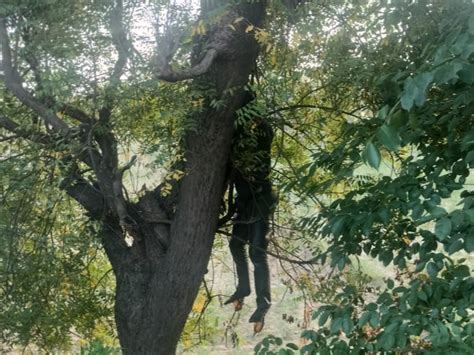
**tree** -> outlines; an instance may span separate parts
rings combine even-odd
[[[14,154],[15,159],[8,159],[9,153],[3,149],[0,167],[2,182],[0,189],[0,233],[2,237],[0,241],[0,302],[2,306],[0,317],[0,351],[8,353],[11,347],[16,347],[33,345],[45,352],[55,350],[66,351],[75,345],[71,335],[97,339],[104,343],[112,343],[113,326],[109,320],[113,315],[113,276],[108,262],[95,235],[94,226],[86,222],[74,202],[59,194],[52,175],[56,160],[43,152],[32,152],[27,143],[22,148],[22,155]]]
[[[58,157],[60,188],[81,205],[89,217],[100,224],[101,241],[116,277],[115,317],[122,350],[126,354],[149,353],[173,354],[176,346],[205,272],[217,226],[236,111],[242,106],[243,93],[250,74],[254,70],[259,48],[254,32],[261,27],[265,11],[265,2],[225,2],[203,1],[192,41],[190,69],[176,70],[170,62],[180,43],[173,35],[173,27],[164,28],[161,46],[148,63],[137,64],[142,58],[128,29],[133,11],[141,2],[116,0],[94,2],[50,1],[42,5],[35,1],[7,2],[0,7],[0,40],[2,51],[3,84],[7,90],[3,96],[4,112],[0,117],[0,127],[12,134],[8,139],[24,139]],[[136,201],[128,200],[123,181],[124,175],[135,161],[121,162],[116,120],[120,113],[120,94],[124,91],[123,77],[136,74],[141,81],[145,75],[134,72],[137,68],[149,70],[145,73],[155,79],[175,82],[193,79],[187,90],[199,96],[199,107],[189,110],[187,119],[194,128],[185,130],[181,140],[182,158],[179,163],[182,173],[178,182],[173,182],[173,193],[169,193],[168,182],[144,194]],[[156,8],[168,5],[157,1]],[[112,53],[113,64],[105,53]],[[164,14],[156,13],[157,21]]]
[[[295,181],[303,195],[315,198],[322,209],[301,220],[302,226],[327,243],[327,248],[316,257],[342,270],[359,258],[368,255],[396,269],[396,274],[386,275],[386,286],[379,289],[347,283],[339,287],[337,294],[313,314],[320,326],[301,335],[309,341],[299,350],[303,353],[333,354],[348,353],[472,353],[474,348],[472,259],[474,230],[472,189],[473,147],[473,91],[474,21],[472,4],[461,1],[442,3],[421,1],[392,3],[352,2],[335,6],[337,15],[329,19],[330,34],[307,35],[307,24],[298,24],[294,36],[299,36],[299,55],[306,49],[323,59],[310,69],[309,77],[323,80],[316,94],[296,96],[293,108],[318,110],[321,106],[329,108],[319,123],[322,134],[308,161],[295,166],[302,178]],[[256,347],[257,354],[292,353],[299,347],[289,343],[281,350],[282,339],[269,337]],[[335,110],[329,110],[333,101],[337,104]]]
[[[274,242],[275,250],[306,248],[314,254],[299,264],[327,263],[343,272],[357,257],[367,255],[395,268],[397,274],[386,279],[386,288],[372,290],[366,284],[324,280],[336,294],[314,313],[321,328],[303,333],[308,342],[301,351],[327,353],[404,352],[471,353],[474,346],[472,267],[467,260],[473,251],[473,196],[469,186],[473,164],[472,98],[474,45],[472,5],[461,0],[443,3],[424,1],[391,3],[359,1],[268,2],[202,1],[198,16],[180,2],[153,1],[151,6],[135,1],[113,3],[104,0],[91,3],[49,1],[46,7],[29,0],[4,5],[0,33],[5,87],[0,124],[6,132],[2,139],[13,144],[8,148],[9,164],[31,167],[15,155],[32,148],[45,154],[27,156],[52,162],[49,177],[81,204],[98,227],[117,280],[116,321],[124,351],[172,353],[206,267],[219,215],[233,124],[257,112],[275,127],[273,180],[281,189],[278,220],[293,228],[288,239]],[[141,162],[128,154],[127,147],[139,144],[160,161],[165,156],[175,155],[163,182],[151,190],[144,188],[135,195],[126,185],[127,172]],[[140,37],[132,28],[148,13],[154,13],[156,41]],[[271,336],[256,348],[257,352],[270,353],[282,345],[282,340]],[[251,107],[240,107],[245,85],[257,93],[257,100]],[[282,15],[280,5],[302,10]],[[289,343],[280,353],[292,353],[297,346]],[[264,55],[257,61],[258,47]]]

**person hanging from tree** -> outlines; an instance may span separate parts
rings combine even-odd
[[[254,267],[254,274],[257,308],[248,321],[255,324],[254,329],[257,333],[263,328],[265,316],[271,304],[270,279],[266,250],[268,243],[266,235],[269,230],[269,220],[274,208],[276,200],[272,191],[272,185],[269,177],[271,166],[271,148],[273,133],[271,126],[261,117],[254,116],[243,123],[239,123],[234,134],[231,160],[232,182],[237,194],[235,201],[236,216],[234,220],[231,239],[229,244],[231,253],[236,267],[238,283],[235,293],[224,304],[233,303],[236,311],[241,310],[244,298],[250,294],[250,286],[247,254],[244,246],[249,243],[249,254]],[[246,105],[254,99],[253,94],[247,92],[245,101]]]

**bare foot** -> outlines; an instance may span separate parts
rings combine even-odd
[[[262,320],[263,321],[258,321],[254,323],[254,334],[260,333],[262,330],[264,326],[264,321]]]
[[[243,306],[243,300],[241,299],[237,299],[233,301],[234,309],[237,312],[241,310]]]

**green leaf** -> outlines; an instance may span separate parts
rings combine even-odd
[[[474,130],[472,130],[468,132],[464,137],[461,144],[462,150],[467,150],[467,148],[474,144]]]
[[[330,311],[326,311],[322,313],[319,319],[319,321],[318,323],[320,327],[324,326],[324,325],[331,314],[331,312]]]
[[[425,292],[423,291],[419,291],[418,294],[418,298],[421,300],[426,302],[427,300],[427,296]]]
[[[462,249],[464,245],[464,241],[461,239],[457,239],[457,240],[450,244],[447,251],[450,255]]]
[[[382,261],[384,266],[386,266],[390,264],[390,263],[393,259],[393,251],[390,249],[386,249],[388,250],[385,250],[379,254],[379,260],[381,260]]]
[[[413,78],[409,77],[405,80],[404,85],[404,89],[403,93],[401,97],[401,107],[409,112],[415,103],[420,108],[425,102],[427,97],[426,92],[432,82],[434,77],[433,73],[429,72],[425,72],[418,75]]]
[[[390,219],[390,211],[385,207],[382,208],[382,209],[378,211],[378,215],[383,223],[386,224],[388,224]]]
[[[292,343],[287,343],[286,346],[287,347],[294,350],[298,350],[298,346],[296,344]]]
[[[429,262],[427,266],[427,271],[430,277],[435,278],[437,275],[439,271],[439,270],[435,263],[433,262]]]
[[[371,312],[368,311],[368,312],[363,313],[359,320],[357,324],[359,327],[364,325],[368,322],[371,315]]]
[[[468,253],[474,252],[474,236],[472,235],[470,235],[466,237],[464,248]]]
[[[474,209],[469,209],[464,211],[462,212],[464,212],[464,216],[466,217],[469,222],[469,223],[474,224]]]
[[[414,80],[415,80],[415,84],[417,88],[418,89],[414,98],[414,101],[417,106],[420,107],[425,103],[427,97],[426,92],[428,89],[433,80],[433,73],[429,72],[425,72],[420,75],[417,75]]]
[[[470,16],[468,21],[468,25],[469,33],[472,35],[474,35],[474,14]]]
[[[434,217],[438,218],[446,216],[447,214],[446,210],[444,208],[437,206],[436,206],[429,209],[429,213]]]
[[[415,84],[413,78],[409,77],[405,80],[404,85],[404,89],[403,93],[401,97],[401,104],[402,108],[408,111],[410,111],[413,106],[414,103],[414,99],[417,93],[417,89]]]
[[[452,228],[452,224],[450,219],[446,217],[443,217],[436,222],[435,229],[435,234],[437,238],[441,241],[445,239],[449,234],[450,233]]]
[[[394,128],[398,129],[406,125],[409,120],[409,116],[406,111],[402,110],[398,110],[390,116],[389,125]]]
[[[468,164],[470,164],[471,168],[474,163],[474,150],[472,150],[466,155],[465,162]]]
[[[341,328],[342,324],[342,318],[335,318],[337,319],[333,319],[332,321],[330,330],[331,334],[338,334]]]
[[[382,107],[383,108],[379,110],[377,114],[377,118],[383,121],[386,117],[389,111],[389,107],[390,106],[386,105]]]
[[[346,335],[349,335],[352,331],[353,327],[353,323],[352,319],[349,318],[349,315],[346,315],[343,320],[342,327],[343,330]]]
[[[334,236],[339,236],[341,233],[344,227],[344,223],[346,218],[345,216],[339,216],[333,224],[331,228],[331,231]]]
[[[426,264],[426,262],[422,261],[421,261],[417,263],[415,270],[415,272],[420,272],[425,268]]]
[[[342,271],[346,265],[347,261],[349,260],[347,256],[342,256],[339,260],[337,266],[340,271]]]
[[[370,315],[369,324],[373,327],[377,327],[379,324],[379,316],[377,312],[376,311],[372,311]]]
[[[459,228],[459,226],[463,223],[464,219],[464,214],[462,211],[458,210],[455,210],[451,212],[451,216],[450,216],[453,229],[454,228]]]
[[[424,209],[423,205],[419,204],[417,204],[413,207],[412,216],[413,220],[418,220],[423,215]]]
[[[400,147],[400,139],[399,135],[397,131],[391,127],[387,125],[383,125],[378,129],[377,134],[377,136],[380,142],[390,150],[393,151],[398,151]]]
[[[474,82],[474,64],[467,64],[469,65],[464,65],[462,71],[461,69],[458,73],[459,78],[466,83],[471,84]]]
[[[387,334],[385,338],[384,344],[383,347],[384,349],[389,350],[394,346],[395,342],[395,336],[392,334]]]
[[[461,278],[468,277],[471,275],[470,270],[470,268],[466,265],[457,265],[454,271],[454,275]]]
[[[439,84],[444,84],[453,79],[457,79],[458,77],[457,73],[462,69],[462,65],[460,63],[454,62],[450,62],[438,67],[435,71],[435,81]]]
[[[392,323],[385,328],[384,332],[387,333],[392,333],[396,331],[399,327],[400,323],[396,322],[394,322]]]
[[[372,167],[378,170],[381,160],[381,155],[379,151],[375,145],[370,141],[367,145],[364,151],[363,156],[365,161]]]
[[[464,53],[464,49],[469,46],[467,45],[471,42],[469,37],[471,37],[466,33],[461,33],[457,38],[455,42],[451,47],[450,49],[452,53],[456,56],[462,55]]]
[[[371,311],[376,311],[377,309],[377,304],[375,303],[371,303],[369,304],[368,304],[366,308],[368,309],[366,310],[373,312]]]

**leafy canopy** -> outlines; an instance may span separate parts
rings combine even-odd
[[[302,333],[308,342],[300,351],[321,354],[424,351],[439,353],[474,353],[472,253],[474,248],[474,195],[471,188],[474,159],[474,9],[470,3],[459,0],[442,2],[311,1],[288,15],[279,1],[269,5],[266,29],[248,28],[261,46],[261,57],[252,86],[258,98],[248,109],[265,117],[275,127],[273,181],[281,192],[277,223],[294,228],[290,237],[279,243],[296,254],[303,247],[314,251],[313,259],[343,270],[359,256],[368,255],[397,270],[397,277],[388,277],[385,288],[375,293],[362,285],[337,284],[337,295],[314,313],[320,328]],[[65,152],[79,153],[81,147],[59,139],[48,148],[19,140],[11,144],[7,133],[2,131],[0,232],[5,236],[1,254],[2,276],[6,281],[0,295],[6,310],[2,316],[2,342],[22,344],[35,343],[46,349],[67,348],[69,340],[67,333],[72,327],[86,335],[93,327],[95,315],[108,316],[110,294],[102,282],[104,259],[92,262],[97,253],[92,231],[71,201],[55,196],[58,180],[49,178],[67,176],[70,164],[63,159]],[[189,91],[186,83],[171,85],[154,80],[148,63],[155,41],[131,31],[143,57],[133,56],[120,85],[109,85],[105,79],[113,71],[114,43],[106,29],[109,1],[6,1],[0,5],[1,14],[14,14],[16,33],[21,72],[25,72],[26,86],[33,87],[42,101],[51,96],[95,114],[103,101],[112,96],[118,105],[112,126],[125,162],[133,152],[149,162],[146,172],[152,185],[166,160],[172,167],[182,130],[195,129],[196,122],[187,118],[188,107],[200,111],[204,94],[199,90]],[[177,66],[186,66],[192,35],[201,34],[222,14],[218,11],[209,19],[193,22],[195,14],[184,5],[175,5],[173,18],[157,16],[161,38],[166,37],[166,27],[183,34],[180,48],[175,57]],[[23,108],[10,94],[0,95],[0,109],[30,131],[44,132],[31,112]],[[294,353],[299,347],[270,336],[255,348],[257,353]],[[131,30],[146,13],[143,2],[134,1],[124,11]],[[32,52],[41,57],[41,86],[30,69]],[[159,14],[170,7],[166,1],[146,2]],[[133,172],[129,176],[133,199],[141,193]],[[238,114],[241,120],[252,113],[244,110]],[[27,186],[31,194],[20,193]],[[12,282],[16,278],[28,283]],[[74,118],[63,116],[68,123]]]

